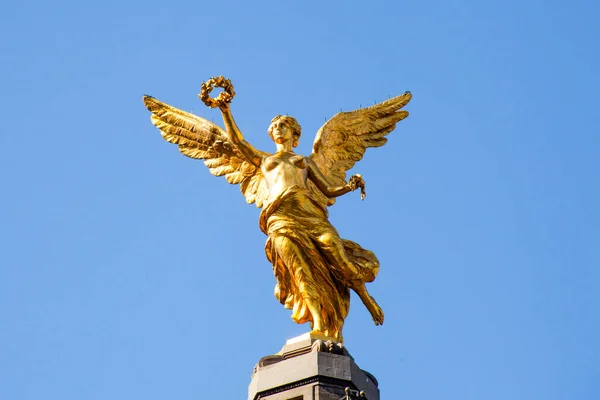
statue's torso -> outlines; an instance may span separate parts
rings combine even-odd
[[[265,157],[261,165],[261,170],[268,185],[269,189],[269,196],[270,200],[275,198],[286,189],[293,186],[307,187],[308,172],[307,168],[308,164],[304,156],[289,152],[278,153]]]

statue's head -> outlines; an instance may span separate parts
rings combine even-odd
[[[268,129],[269,135],[273,141],[277,141],[274,137],[273,132],[276,127],[281,124],[285,126],[291,130],[293,142],[292,143],[293,147],[298,147],[299,139],[301,135],[301,127],[295,118],[285,115],[278,115],[271,120],[271,124]]]

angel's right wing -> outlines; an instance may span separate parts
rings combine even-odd
[[[146,107],[152,113],[151,121],[160,131],[163,138],[169,142],[177,144],[181,153],[191,158],[202,159],[213,175],[218,176],[225,176],[227,181],[232,184],[240,184],[240,189],[249,204],[255,203],[257,207],[261,208],[268,197],[268,188],[265,180],[259,168],[246,161],[237,149],[229,143],[226,134],[220,127],[209,121],[171,106],[147,95],[142,98]]]

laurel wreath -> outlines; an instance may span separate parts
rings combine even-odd
[[[222,76],[217,77],[213,77],[201,84],[201,91],[199,95],[200,98],[208,107],[215,108],[226,103],[230,103],[235,95],[234,88],[232,82]],[[215,98],[210,98],[210,93],[215,87],[219,87],[224,90]]]
[[[366,196],[366,192],[365,183],[360,174],[355,174],[349,179],[348,183],[349,187],[353,190],[355,190],[359,188],[361,189],[361,201],[362,199],[363,201]]]

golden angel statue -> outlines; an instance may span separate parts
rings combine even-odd
[[[329,221],[327,207],[334,204],[336,197],[360,188],[364,199],[364,181],[360,175],[355,175],[346,182],[346,171],[362,158],[367,147],[381,147],[388,140],[384,137],[393,130],[398,122],[408,116],[408,112],[400,109],[412,99],[409,92],[370,107],[336,114],[317,131],[312,153],[309,157],[297,154],[292,149],[298,145],[302,128],[292,116],[276,116],[268,129],[268,134],[275,143],[276,151],[270,154],[256,149],[244,139],[233,118],[230,107],[234,92],[230,81],[222,77],[212,78],[203,84],[200,97],[208,106],[220,108],[226,130],[207,120],[168,105],[150,96],[144,96],[143,101],[148,110],[152,112],[151,120],[167,141],[178,145],[180,152],[191,158],[202,159],[213,175],[224,176],[229,183],[238,184],[247,201],[262,209],[259,221],[260,228],[268,237],[265,248],[267,258],[272,264],[276,279],[275,296],[287,308],[292,309],[292,319],[299,324],[309,322],[313,331],[342,342],[342,328],[349,309],[350,289],[355,291],[369,311],[376,325],[383,324],[384,313],[367,291],[365,283],[374,281],[379,268],[379,263],[374,253],[349,240],[343,239]],[[216,99],[208,95],[215,85],[224,89]]]

